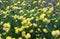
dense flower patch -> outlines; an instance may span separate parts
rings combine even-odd
[[[0,39],[60,39],[60,0],[0,0]]]

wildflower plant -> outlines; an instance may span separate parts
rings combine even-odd
[[[60,39],[60,0],[0,0],[0,39]]]

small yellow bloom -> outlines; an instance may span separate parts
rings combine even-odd
[[[19,9],[19,7],[15,6],[11,7],[14,9]]]
[[[39,31],[40,31],[40,28],[36,29]]]
[[[27,20],[25,20],[21,22],[23,23],[21,24],[25,24],[27,21]]]
[[[54,28],[57,28],[57,25],[54,25]]]
[[[34,18],[35,17],[31,17],[30,20],[33,20]]]
[[[4,23],[3,27],[3,31],[4,29],[7,33],[9,31],[11,26],[10,23]]]
[[[48,10],[53,11],[54,7],[52,7]]]
[[[45,18],[44,17],[43,22],[50,23],[50,19]]]
[[[3,21],[1,21],[0,24],[1,26],[3,23]]]
[[[33,23],[33,26],[37,27],[37,24],[35,23]]]
[[[32,29],[28,32],[32,33],[34,30]]]
[[[23,16],[19,16],[18,20],[19,19],[23,19],[24,17]]]
[[[26,4],[24,0],[21,4],[21,5],[25,6]]]
[[[34,4],[38,1],[33,1],[33,5]]]
[[[28,32],[26,36],[25,34],[25,38],[28,39],[31,37],[31,34],[29,33]]]
[[[26,33],[25,31],[22,31],[22,36],[25,37]]]
[[[40,0],[37,2],[40,3],[42,1]]]
[[[52,31],[51,35],[52,33],[52,36],[54,36],[56,35],[56,31]]]
[[[50,10],[46,13],[50,14],[54,9],[54,7],[52,7],[48,9]]]
[[[19,33],[19,28],[18,27],[14,27],[15,29],[15,33]]]
[[[17,38],[13,38],[11,39],[15,39]]]
[[[7,13],[3,18],[5,18],[9,15]]]
[[[51,20],[48,19],[47,23],[50,23]]]
[[[19,28],[19,31],[23,31],[25,28],[25,26],[21,26],[21,28]]]
[[[11,7],[7,6],[6,9],[7,10]]]
[[[60,31],[59,30],[55,30],[51,32],[52,36],[56,36],[60,35]]]
[[[20,1],[16,2],[19,3],[20,3]]]
[[[22,39],[22,37],[17,38],[20,39]]]
[[[40,20],[38,19],[40,18],[36,17],[36,21]]]
[[[56,35],[60,35],[60,31],[58,30],[56,30]]]
[[[45,22],[49,19],[45,18],[44,17],[43,22]]]
[[[45,12],[47,11],[47,8],[43,8],[42,11]]]
[[[56,19],[55,22],[58,22],[58,19]]]
[[[7,37],[5,38],[7,39],[11,39],[13,38],[9,36]]]
[[[40,20],[41,20],[47,15],[45,14],[41,14],[40,16]]]
[[[31,13],[35,12],[34,11],[34,9],[30,10]]]
[[[54,13],[53,16],[56,16]]]
[[[44,36],[43,39],[46,39]]]
[[[3,27],[7,27],[10,28],[11,27],[10,23],[4,23]]]
[[[44,27],[43,32],[48,33],[47,29],[45,28]]]
[[[24,13],[24,10],[20,10],[19,13]]]

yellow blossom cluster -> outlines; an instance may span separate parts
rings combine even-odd
[[[0,0],[0,39],[60,39],[60,0]]]

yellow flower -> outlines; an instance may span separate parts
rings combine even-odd
[[[46,39],[44,36],[43,39]]]
[[[41,20],[47,15],[45,14],[41,14],[40,16],[40,20]]]
[[[24,24],[28,22],[26,19],[22,21],[22,24]]]
[[[50,23],[50,19],[45,18],[44,17],[43,22]]]
[[[40,0],[37,2],[40,3],[42,1]]]
[[[53,11],[54,7],[52,7],[48,10]]]
[[[11,39],[15,39],[17,38],[13,38]]]
[[[13,15],[15,16],[11,16],[15,18],[13,19],[16,19],[20,17],[17,15]]]
[[[54,13],[53,16],[56,16]]]
[[[7,27],[10,28],[11,27],[10,23],[4,23],[3,27]]]
[[[15,6],[11,7],[14,9],[19,9],[19,7]]]
[[[21,28],[19,28],[19,31],[23,31],[25,28],[25,26],[21,26]]]
[[[45,12],[47,11],[47,8],[43,8],[42,11]]]
[[[7,13],[3,18],[5,18],[9,15]]]
[[[17,6],[19,4],[15,3],[14,6]]]
[[[52,7],[48,9],[50,10],[46,13],[50,14],[54,9],[54,7]]]
[[[47,23],[50,23],[51,20],[48,20]]]
[[[1,21],[0,24],[1,26],[3,23],[3,21]]]
[[[34,9],[30,10],[31,13],[35,12],[34,11]]]
[[[17,38],[20,39],[22,39],[22,37]]]
[[[56,31],[52,31],[51,35],[52,33],[52,36],[54,36],[56,35]]]
[[[9,6],[7,6],[6,9],[7,10],[11,7]]]
[[[25,6],[26,4],[24,0],[21,4],[21,5]]]
[[[38,1],[33,1],[33,5],[34,4]]]
[[[7,39],[13,39],[9,36],[7,37],[5,38]]]
[[[54,28],[57,28],[57,25],[54,25]]]
[[[50,5],[52,5],[52,3],[47,3]]]
[[[33,23],[33,26],[37,27],[37,24],[35,23]]]
[[[22,31],[22,36],[25,37],[26,33],[25,31]]]
[[[19,19],[23,19],[24,17],[23,16],[19,16],[18,20]]]
[[[28,32],[26,36],[25,34],[25,38],[28,39],[31,37],[31,34],[29,33]]]
[[[47,29],[45,28],[44,27],[43,32],[48,33]]]
[[[35,17],[31,17],[30,20],[33,20],[34,18]]]
[[[58,30],[56,30],[56,35],[60,35],[60,31]]]
[[[11,26],[10,23],[4,23],[3,27],[3,31],[4,29],[7,33],[9,31]]]
[[[58,19],[56,19],[55,22],[58,22]]]
[[[19,33],[19,28],[18,27],[14,27],[15,29],[15,33]]]
[[[44,17],[43,22],[45,22],[49,19],[45,18]]]
[[[28,15],[26,14],[22,15],[24,16]]]
[[[19,4],[20,2],[21,1],[16,2]]]
[[[59,30],[56,30],[52,31],[51,35],[52,33],[52,36],[56,36],[60,35],[60,31]]]
[[[40,28],[36,29],[40,32]]]
[[[36,17],[36,21],[40,20],[38,19],[40,18]]]
[[[32,29],[28,32],[32,33],[34,30]]]
[[[24,10],[20,10],[19,13],[24,13]]]

